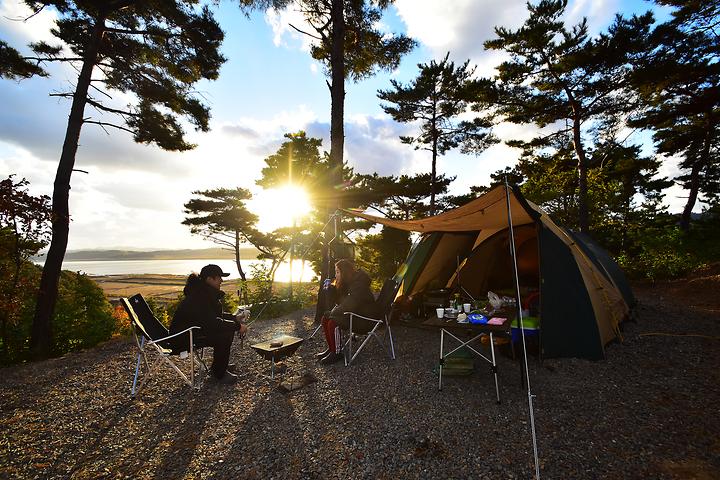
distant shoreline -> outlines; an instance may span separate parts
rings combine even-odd
[[[68,251],[64,257],[64,261],[107,261],[140,260],[187,260],[220,259],[234,260],[234,252],[221,248],[208,248],[206,249],[189,249],[167,250],[141,251],[119,250],[88,250]],[[243,260],[256,260],[259,251],[253,247],[243,247],[240,251],[240,258]],[[39,255],[30,259],[35,262],[44,262],[45,256]]]

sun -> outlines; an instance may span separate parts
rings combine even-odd
[[[289,227],[306,215],[311,211],[311,206],[307,192],[297,185],[284,185],[277,188],[263,190],[254,196],[253,200],[249,204],[249,209],[259,217],[258,228],[262,231],[268,232],[281,227]]]

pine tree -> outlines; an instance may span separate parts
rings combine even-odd
[[[189,226],[192,234],[198,235],[233,251],[237,268],[245,291],[246,281],[246,275],[242,268],[240,251],[242,246],[248,243],[247,239],[252,233],[259,218],[247,209],[245,202],[251,198],[251,194],[247,189],[241,188],[230,189],[224,188],[191,192],[198,197],[190,199],[184,206],[184,213],[188,215],[182,223]]]
[[[431,174],[427,173],[410,176],[406,175],[394,176],[381,176],[376,173],[369,175],[357,175],[357,183],[353,186],[354,193],[353,197],[358,205],[363,208],[374,210],[386,217],[395,219],[406,220],[426,217],[430,212],[430,208],[426,202],[431,193],[427,187],[431,182]],[[450,184],[456,178],[438,174],[435,179],[435,188],[438,194],[445,194]]]
[[[688,198],[680,218],[680,227],[685,231],[689,230],[692,210],[701,195],[711,202],[720,196],[720,64],[717,59],[720,52],[720,39],[711,28],[705,28],[706,23],[712,20],[700,14],[713,5],[718,9],[718,1],[702,5],[696,2],[690,2],[676,13],[676,18],[658,27],[653,33],[652,41],[656,48],[644,66],[636,70],[632,78],[646,109],[629,123],[633,126],[652,130],[657,152],[664,155],[681,157],[680,167],[684,172],[675,180],[688,190]],[[696,8],[695,15],[692,6]]]
[[[313,31],[307,32],[295,26],[292,27],[312,38],[311,56],[325,65],[331,100],[330,138],[331,142],[329,159],[331,171],[325,193],[339,192],[347,179],[342,176],[345,166],[343,158],[344,144],[344,120],[345,80],[359,81],[375,74],[378,69],[390,71],[398,66],[401,56],[413,49],[416,42],[401,34],[389,35],[377,28],[384,11],[394,0],[290,0],[288,4],[297,6]],[[326,217],[337,209],[343,207],[341,194],[333,198],[333,205],[326,210]],[[325,233],[326,245],[335,232],[328,229]],[[323,267],[321,273],[324,279],[330,273]],[[340,222],[338,229],[341,236],[343,228]]]
[[[315,267],[316,271],[324,273],[328,268],[327,250],[316,242],[324,227],[333,226],[332,222],[328,223],[327,211],[335,206],[340,197],[345,205],[354,206],[355,200],[351,198],[352,189],[334,189],[328,190],[327,186],[333,174],[328,152],[321,152],[322,139],[308,137],[304,131],[284,134],[286,139],[274,154],[268,156],[265,160],[266,166],[262,169],[261,178],[255,183],[266,189],[280,188],[289,184],[305,191],[312,208],[310,214],[301,219],[292,229],[280,229],[276,233],[276,242],[285,239],[286,245],[295,245],[294,251],[305,253]],[[352,184],[354,176],[353,170],[345,166],[341,173],[345,186]]]
[[[460,121],[456,118],[468,110],[478,101],[477,84],[473,79],[475,68],[469,68],[469,60],[456,67],[454,62],[448,60],[449,52],[440,63],[433,61],[428,64],[419,64],[419,76],[406,86],[395,80],[391,80],[392,90],[379,90],[378,97],[389,104],[381,106],[394,120],[406,123],[420,121],[420,133],[416,136],[408,136],[400,137],[402,142],[430,152],[432,156],[432,164],[430,180],[430,215],[435,213],[436,178],[437,174],[436,164],[438,155],[443,155],[452,149],[460,147],[463,153],[479,154],[498,140],[488,131],[492,124],[487,118],[477,117],[470,121]]]
[[[26,4],[36,11],[46,8],[54,8],[58,16],[57,24],[52,33],[61,43],[56,45],[40,42],[30,45],[36,56],[25,60],[39,63],[62,62],[73,65],[78,72],[74,91],[52,94],[72,101],[65,138],[55,180],[52,201],[52,238],[43,271],[31,336],[31,348],[35,357],[47,357],[51,342],[51,319],[56,301],[59,276],[68,241],[70,217],[69,204],[70,179],[73,171],[82,127],[88,124],[128,131],[138,143],[154,143],[166,150],[181,151],[193,148],[185,139],[179,117],[187,118],[197,130],[208,131],[209,111],[195,95],[191,87],[200,79],[215,79],[224,60],[218,49],[224,36],[208,8],[200,8],[197,0],[167,2],[163,0],[26,0]],[[115,91],[137,97],[136,103],[124,106],[112,98]],[[85,110],[89,104],[99,116],[86,116]],[[12,76],[3,68],[0,72],[5,76]]]
[[[497,37],[484,43],[487,49],[506,51],[511,57],[499,66],[495,86],[486,90],[486,100],[496,106],[498,114],[507,121],[519,124],[532,124],[551,132],[541,134],[524,146],[537,151],[543,151],[556,145],[571,146],[575,157],[578,221],[581,231],[587,232],[589,228],[587,134],[593,123],[605,116],[616,114],[627,107],[618,95],[626,85],[627,75],[636,56],[643,52],[645,39],[653,20],[650,14],[626,19],[618,16],[608,31],[593,39],[588,36],[588,25],[585,19],[568,30],[561,18],[567,5],[567,0],[541,0],[536,5],[528,4],[530,16],[520,28],[514,31],[501,27],[494,29]]]

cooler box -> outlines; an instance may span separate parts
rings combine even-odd
[[[539,335],[540,327],[540,319],[537,317],[523,317],[523,327],[524,333],[526,337],[535,337]],[[511,324],[511,340],[513,343],[517,342],[521,340],[521,336],[518,319],[514,319]]]

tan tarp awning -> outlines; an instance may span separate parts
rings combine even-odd
[[[498,230],[507,228],[508,224],[505,187],[497,186],[482,196],[460,207],[435,216],[421,219],[404,221],[385,218],[348,210],[347,212],[355,216],[374,222],[402,230],[420,232],[457,232],[490,229]],[[510,200],[513,226],[517,226],[532,223],[533,219],[511,190]]]

